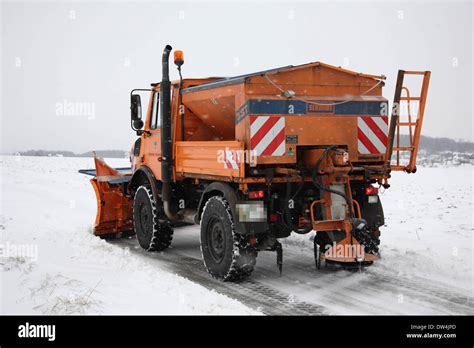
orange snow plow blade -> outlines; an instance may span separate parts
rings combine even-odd
[[[80,170],[79,172],[85,174],[95,176],[90,181],[95,191],[97,202],[97,213],[95,223],[94,234],[98,236],[113,235],[118,235],[122,233],[131,233],[133,230],[133,220],[132,202],[126,195],[126,187],[131,177],[131,172],[130,168],[119,168],[115,169],[109,166],[102,160],[95,157],[95,170]]]

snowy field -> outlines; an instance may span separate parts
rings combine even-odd
[[[282,278],[278,275],[274,253],[266,252],[259,253],[256,269],[251,279],[241,284],[219,283],[206,275],[200,261],[198,225],[176,229],[173,247],[163,253],[153,254],[142,251],[134,239],[107,242],[91,235],[96,209],[95,195],[87,177],[76,172],[79,168],[92,168],[94,160],[86,158],[25,157],[3,156],[1,160],[1,200],[0,204],[1,262],[0,312],[4,314],[123,314],[432,314],[474,314],[473,293],[473,167],[435,168],[420,168],[416,174],[393,173],[392,187],[381,195],[387,224],[382,230],[381,261],[359,272],[327,268],[316,271],[313,264],[311,235],[296,235],[284,240],[284,268]],[[127,159],[106,160],[113,166],[127,166]]]
[[[1,157],[1,206],[0,227],[3,250],[0,294],[2,314],[76,314],[81,313],[96,314],[259,314],[235,300],[205,288],[184,278],[149,264],[133,256],[128,249],[117,248],[91,234],[96,210],[95,195],[87,177],[76,172],[81,168],[93,168],[93,160],[89,158],[17,157]],[[127,166],[127,160],[113,159],[106,161],[115,166]],[[15,253],[15,247],[28,251],[27,255]]]

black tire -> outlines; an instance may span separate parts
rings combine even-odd
[[[217,279],[225,281],[238,281],[250,276],[254,268],[256,262],[257,252],[246,240],[242,235],[236,232],[231,209],[229,203],[222,197],[218,196],[214,196],[207,201],[202,214],[200,240],[202,257],[205,265],[211,276]]]
[[[134,229],[139,243],[142,248],[148,251],[161,251],[170,246],[173,234],[173,229],[171,225],[167,223],[160,223],[158,219],[158,210],[152,194],[151,189],[146,186],[140,186],[137,190],[134,197],[133,207]]]

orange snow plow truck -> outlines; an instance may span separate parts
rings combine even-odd
[[[294,233],[302,234],[314,233],[314,251],[316,268],[323,262],[357,266],[370,264],[378,259],[380,228],[384,223],[384,214],[378,193],[380,186],[387,190],[392,170],[415,173],[417,154],[430,75],[428,71],[399,71],[392,110],[388,110],[388,101],[382,95],[385,76],[363,74],[319,62],[285,67],[228,78],[182,78],[183,51],[174,51],[174,60],[181,79],[171,82],[169,78],[169,58],[172,48],[166,45],[162,57],[162,81],[151,85],[146,116],[142,118],[141,88],[131,91],[131,127],[138,137],[130,151],[131,168],[111,168],[100,159],[95,158],[96,170],[80,170],[95,177],[91,180],[97,197],[98,209],[95,226],[95,235],[103,237],[136,234],[140,246],[149,251],[161,251],[171,245],[174,228],[186,224],[199,224],[202,255],[207,270],[213,277],[226,281],[236,281],[249,276],[255,267],[257,254],[261,251],[276,251],[277,265],[281,273],[283,256],[280,240]],[[416,96],[411,96],[406,84],[412,80],[419,92]]]

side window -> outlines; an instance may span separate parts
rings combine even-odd
[[[152,109],[150,123],[150,129],[155,129],[160,128],[161,124],[160,120],[159,119],[159,92],[154,92],[153,99]]]

